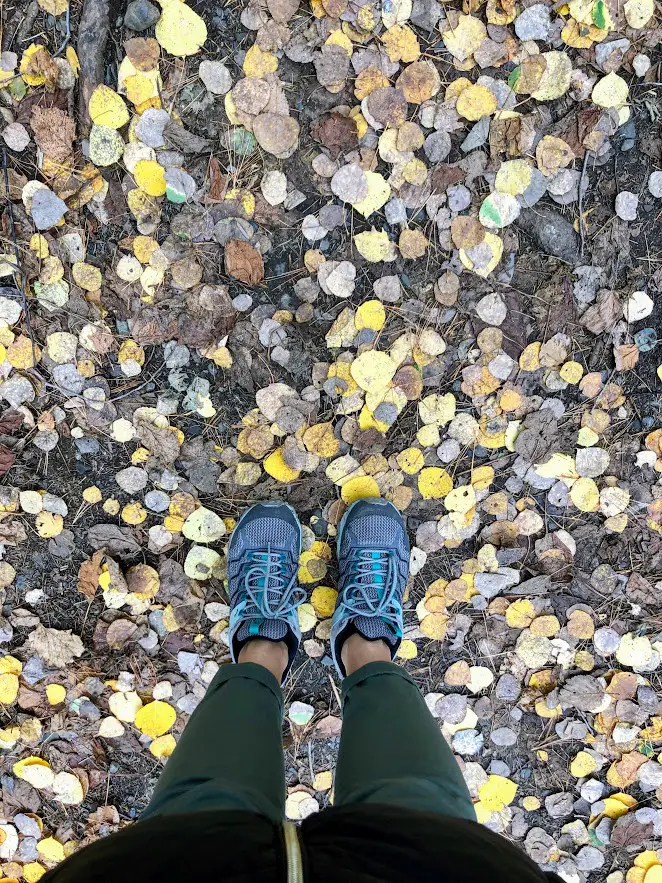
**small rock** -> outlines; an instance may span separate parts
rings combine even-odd
[[[538,40],[547,41],[551,28],[551,22],[550,18],[551,8],[543,4],[534,4],[526,9],[519,15],[515,21],[515,31],[520,40]]]
[[[482,734],[475,729],[458,731],[453,738],[453,750],[460,755],[474,755],[479,754],[482,750],[484,740]]]
[[[635,193],[628,191],[622,191],[616,196],[615,205],[615,210],[618,217],[625,221],[636,221],[639,197]]]
[[[662,198],[662,171],[654,171],[650,176],[648,182],[648,189],[652,196],[656,198]]]
[[[662,783],[662,765],[655,761],[649,760],[641,766],[638,773],[639,783],[643,791],[647,792],[656,790]]]
[[[458,724],[463,720],[466,715],[467,707],[467,697],[459,694],[449,694],[438,701],[435,706],[435,715],[446,723],[453,724]]]
[[[65,202],[53,192],[46,188],[38,190],[33,196],[31,210],[33,220],[38,230],[45,230],[51,228],[61,220],[67,210],[67,206]]]
[[[146,30],[156,24],[160,17],[160,10],[152,3],[147,0],[133,0],[128,5],[124,17],[124,25],[134,31],[139,32]]]
[[[506,673],[500,677],[496,685],[496,695],[499,700],[510,702],[514,702],[519,698],[521,691],[521,683],[511,673]]]
[[[589,779],[583,783],[580,789],[580,794],[583,799],[592,804],[601,799],[605,791],[605,785],[600,781],[593,779]]]
[[[490,739],[494,745],[501,747],[505,747],[513,745],[517,742],[517,733],[509,727],[499,727],[491,732]]]
[[[488,325],[495,326],[500,326],[505,319],[507,314],[506,306],[499,293],[493,292],[483,297],[476,305],[476,311],[479,318]]]
[[[519,582],[519,572],[511,568],[502,567],[495,573],[476,573],[474,579],[474,586],[479,593],[484,597],[489,598],[493,598],[501,592]]]
[[[580,849],[575,858],[577,866],[581,871],[593,871],[599,869],[604,863],[604,855],[600,850],[592,846],[585,846]]]
[[[595,650],[600,656],[608,656],[614,654],[619,645],[621,640],[620,635],[614,630],[610,628],[602,628],[596,630],[593,637]]]
[[[229,70],[222,62],[205,60],[200,63],[198,73],[200,78],[209,92],[218,95],[225,95],[232,87],[232,78]]]
[[[632,65],[635,72],[638,77],[642,77],[647,73],[651,66],[651,62],[648,56],[638,53],[632,61]]]
[[[528,209],[521,212],[519,217],[515,223],[521,229],[535,239],[540,247],[545,253],[560,258],[569,263],[573,263],[579,259],[579,241],[572,225],[569,221],[553,209],[543,206],[538,206],[534,209]]]

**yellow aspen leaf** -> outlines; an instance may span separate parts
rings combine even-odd
[[[145,735],[156,738],[165,734],[172,726],[176,719],[176,711],[172,706],[165,702],[157,700],[142,706],[136,713],[134,721],[136,727]]]
[[[278,67],[278,58],[270,52],[262,50],[256,42],[250,47],[246,53],[243,65],[243,70],[246,77],[250,77],[263,78],[269,74],[275,73]]]
[[[448,511],[463,513],[467,513],[475,507],[476,501],[476,496],[475,491],[472,485],[463,485],[450,491],[446,496],[444,500],[444,504]]]
[[[156,737],[149,745],[149,750],[152,755],[157,758],[167,758],[172,754],[176,746],[176,742],[174,736],[171,734]]]
[[[56,864],[63,861],[65,857],[64,845],[52,837],[48,837],[41,840],[37,843],[37,850],[42,857],[47,863]]]
[[[600,505],[600,496],[598,488],[594,480],[590,478],[579,478],[573,484],[570,490],[570,498],[574,505],[582,512],[593,512],[598,510]]]
[[[80,261],[73,264],[72,269],[72,275],[74,280],[79,287],[90,292],[101,290],[102,280],[102,275],[98,268],[84,262]]]
[[[440,499],[446,496],[453,488],[453,483],[452,479],[446,470],[440,467],[427,467],[422,469],[418,476],[418,489],[424,499]]]
[[[617,109],[624,106],[627,101],[629,92],[627,82],[617,74],[612,71],[597,82],[593,88],[591,95],[593,103],[603,108],[613,108]]]
[[[21,674],[23,666],[21,662],[13,656],[7,655],[0,659],[0,673],[5,674],[5,673],[12,674],[17,676]],[[4,582],[1,584],[5,585],[9,583]]]
[[[36,233],[31,237],[29,246],[30,250],[35,252],[37,257],[43,260],[49,256],[49,247],[48,242],[42,234]]]
[[[409,475],[413,475],[419,472],[424,467],[424,457],[421,450],[413,446],[402,451],[396,456],[396,460],[402,471]]]
[[[121,517],[124,522],[131,525],[137,525],[142,523],[147,517],[147,513],[146,511],[140,502],[134,501],[124,506],[121,513]]]
[[[318,620],[313,607],[310,603],[303,603],[297,608],[297,612],[299,623],[302,633],[308,632],[316,626]]]
[[[283,453],[282,448],[278,448],[269,455],[263,462],[264,470],[273,478],[282,483],[286,483],[294,481],[300,477],[300,471],[292,468],[286,464],[283,458]]]
[[[373,497],[380,497],[380,492],[377,483],[372,476],[358,476],[344,483],[341,489],[341,495],[344,502],[349,504],[358,499]]]
[[[485,116],[490,116],[496,111],[498,104],[497,99],[493,92],[485,86],[473,84],[461,92],[457,100],[457,104],[456,108],[459,115],[471,121],[476,121]]]
[[[471,484],[476,491],[487,490],[494,480],[495,474],[494,468],[489,465],[483,465],[472,470],[471,475]]]
[[[313,590],[310,600],[316,614],[319,618],[324,619],[332,616],[335,610],[336,603],[338,592],[331,587],[325,586],[318,586]]]
[[[0,704],[5,705],[10,705],[14,703],[18,695],[19,685],[19,680],[16,674],[8,673],[0,674]]]
[[[511,604],[506,611],[506,622],[511,628],[522,629],[528,627],[535,617],[535,607],[529,599],[518,599]]]
[[[353,240],[357,250],[367,261],[374,263],[387,260],[393,254],[393,244],[389,239],[388,234],[384,231],[378,231],[374,229],[360,233],[354,236]]]
[[[411,660],[416,658],[418,654],[418,650],[415,642],[409,639],[404,639],[401,643],[396,654],[398,658],[405,660]]]
[[[135,166],[134,175],[135,181],[140,190],[149,196],[156,197],[164,195],[166,191],[165,170],[159,163],[154,160],[143,159],[138,161]]]
[[[393,62],[397,62],[401,61],[407,63],[416,61],[420,55],[420,48],[418,40],[415,34],[410,28],[405,25],[395,24],[382,34],[382,40],[389,58]]]
[[[373,299],[363,303],[357,308],[355,316],[355,325],[358,330],[367,329],[378,331],[383,327],[386,317],[384,306],[379,300]]]
[[[584,751],[579,751],[571,762],[570,767],[570,773],[576,778],[582,778],[591,775],[597,768],[597,764],[592,755]]]
[[[487,37],[487,30],[484,24],[479,18],[461,14],[458,18],[457,25],[453,27],[449,25],[448,30],[442,31],[442,37],[446,47],[453,56],[461,62],[467,61],[481,45]]]
[[[35,344],[33,344],[29,337],[21,334],[11,343],[7,349],[7,361],[15,368],[19,370],[27,370],[34,367],[41,358],[41,349]]]
[[[443,640],[446,634],[449,617],[443,613],[433,612],[423,618],[420,624],[420,631],[427,637],[434,640]]]
[[[158,42],[165,51],[178,57],[184,57],[197,53],[204,43],[207,37],[207,30],[204,20],[189,6],[180,0],[159,0],[162,10],[161,16],[155,27],[155,35]]]
[[[583,368],[581,364],[575,361],[568,361],[562,365],[559,371],[560,376],[565,382],[573,385],[579,383],[583,375]]]
[[[313,788],[317,791],[327,791],[332,787],[333,781],[333,776],[331,771],[323,771],[315,775],[313,782]]]
[[[42,511],[36,517],[35,522],[35,526],[39,535],[45,539],[55,538],[62,532],[64,525],[63,517],[56,513]]]
[[[519,366],[521,370],[528,372],[532,372],[537,370],[541,367],[539,357],[542,344],[539,340],[531,343],[526,346],[520,355],[519,360]]]
[[[497,775],[489,775],[486,783],[479,787],[478,792],[479,798],[484,807],[491,812],[500,812],[513,801],[517,790],[517,785],[507,778]]]
[[[83,489],[82,496],[85,501],[90,504],[96,504],[102,501],[102,493],[96,485]]]
[[[325,422],[307,428],[304,433],[303,438],[303,442],[308,451],[322,458],[328,458],[336,456],[340,449],[340,441],[334,436],[333,424],[330,422]]]
[[[25,864],[22,869],[24,880],[28,883],[36,883],[46,874],[46,868],[37,861],[33,861]]]
[[[658,864],[659,864],[659,858],[655,850],[646,850],[637,855],[634,859],[633,863],[635,867],[641,868],[645,871]]]
[[[90,98],[88,108],[91,120],[97,125],[116,130],[128,123],[130,118],[129,111],[122,97],[109,87],[104,84],[100,84],[94,90]]]
[[[351,364],[351,375],[358,385],[367,392],[378,392],[387,388],[397,369],[397,365],[388,354],[375,350],[369,350],[359,355]]]
[[[39,6],[46,12],[54,16],[59,16],[65,13],[69,5],[69,0],[38,0]]]
[[[368,194],[361,200],[352,204],[354,209],[367,219],[373,213],[380,210],[389,200],[391,193],[391,187],[380,174],[370,171],[365,171],[364,174],[367,180],[368,186]]]
[[[47,699],[50,705],[58,705],[63,702],[66,696],[66,690],[64,686],[52,683],[47,685],[46,692]]]

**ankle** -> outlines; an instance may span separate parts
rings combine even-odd
[[[255,638],[247,641],[241,649],[238,656],[238,663],[245,663],[249,662],[260,665],[265,668],[281,683],[283,675],[289,660],[289,652],[285,641],[273,641],[262,638]]]
[[[341,649],[341,657],[347,675],[351,675],[355,671],[368,663],[380,661],[391,662],[391,652],[387,643],[383,640],[370,640],[355,632],[345,640]]]

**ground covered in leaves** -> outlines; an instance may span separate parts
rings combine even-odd
[[[662,575],[662,440],[658,338],[662,281],[659,11],[654,0],[579,0],[557,3],[504,0],[256,0],[234,2],[23,0],[2,6],[0,225],[0,543],[1,877],[33,882],[71,851],[136,819],[187,721],[228,652],[225,547],[238,515],[252,501],[277,498],[291,502],[305,524],[300,580],[312,593],[299,612],[305,642],[286,689],[287,813],[296,820],[329,804],[341,720],[327,636],[335,600],[334,535],[347,504],[361,496],[382,495],[404,512],[413,544],[400,662],[416,679],[465,773],[480,821],[503,833],[564,880],[655,883],[662,877],[662,709],[660,702]]]

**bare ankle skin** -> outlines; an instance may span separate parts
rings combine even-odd
[[[382,661],[387,662],[391,661],[391,651],[384,640],[368,640],[356,632],[346,639],[341,650],[341,656],[347,675],[351,675],[354,671],[371,662]]]
[[[238,658],[239,663],[251,662],[262,666],[272,673],[280,684],[282,677],[288,662],[288,648],[284,641],[273,641],[261,638],[255,638],[247,642],[240,651]]]

